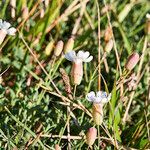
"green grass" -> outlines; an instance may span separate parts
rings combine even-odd
[[[103,122],[98,131],[100,136],[95,142],[93,146],[94,150],[104,149],[108,150],[115,149],[149,149],[150,145],[149,143],[150,137],[149,128],[150,124],[149,89],[149,66],[150,50],[149,46],[150,38],[145,32],[146,15],[150,10],[150,2],[146,0],[121,1],[117,0],[105,1],[92,0],[88,1],[84,0],[51,0],[48,6],[45,6],[44,2],[33,0],[26,0],[29,11],[29,18],[23,19],[23,13],[22,8],[24,0],[20,1],[16,0],[15,17],[11,18],[11,9],[10,0],[0,1],[0,18],[9,22],[17,29],[16,36],[10,36],[7,35],[0,47],[0,61],[1,73],[6,70],[1,76],[0,95],[0,149],[5,149],[12,150],[16,148],[20,150],[23,149],[55,149],[55,144],[59,144],[62,149],[80,150],[81,149],[90,149],[85,142],[85,135],[89,127],[95,126],[91,114],[92,104],[86,100],[86,94],[91,91],[97,91],[98,87],[98,76],[101,76],[101,90],[112,92],[112,97],[109,103],[104,106],[104,117]],[[71,82],[71,92],[69,95],[65,90],[65,85],[59,70],[62,67],[71,80],[71,62],[63,58],[64,51],[61,56],[55,58],[54,53],[57,42],[61,40],[66,44],[70,37],[74,37],[74,44],[73,49],[77,51],[80,50],[88,51],[95,57],[91,62],[84,64],[84,74],[81,84],[77,86],[74,100],[72,99],[74,91],[74,86]],[[128,56],[134,51],[138,52],[141,56],[139,62],[133,70],[127,75],[126,80],[130,77],[131,73],[138,75],[138,83],[134,91],[128,91],[127,84],[124,84],[123,95],[117,85],[121,77],[120,71],[124,72],[124,67]],[[104,51],[106,43],[104,39],[104,35],[105,29],[111,24],[113,31],[114,48],[107,55]],[[98,71],[98,51],[100,47],[101,57],[100,63],[101,75]],[[106,5],[110,5],[111,9],[106,13],[102,14],[102,10]],[[41,8],[44,8],[44,17],[40,18]],[[67,137],[70,129],[70,142]],[[98,40],[98,34],[100,34],[100,46]],[[98,10],[100,10],[100,18],[98,18]],[[101,58],[106,54],[105,61]],[[49,55],[46,54],[46,49],[49,50]],[[100,27],[98,21],[98,20],[100,20]]]

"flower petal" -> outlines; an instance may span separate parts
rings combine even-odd
[[[108,98],[102,98],[101,101],[101,103],[107,103],[109,101]]]
[[[77,53],[77,57],[80,59],[82,59],[84,56],[84,51],[80,51]]]
[[[108,96],[108,102],[111,98],[111,92]]]
[[[7,29],[12,25],[8,22],[4,21],[2,25],[3,30],[4,29]]]
[[[107,103],[111,98],[111,93],[108,95],[106,92],[102,91],[98,91],[97,94],[97,99],[99,99],[99,102],[102,103]]]
[[[103,98],[107,98],[108,94],[106,92],[102,91],[102,93],[101,97]]]
[[[0,29],[2,29],[3,23],[2,19],[0,19]]]
[[[150,19],[150,14],[148,12],[146,15],[147,20],[148,19]]]
[[[98,91],[97,93],[97,97],[102,97],[102,95],[103,91]]]
[[[84,51],[83,60],[84,60],[88,58],[90,54],[87,50],[85,53]]]
[[[71,51],[65,54],[65,58],[70,61],[74,61],[76,57],[76,55],[75,51]]]
[[[7,30],[7,34],[11,35],[15,35],[16,29],[12,27],[13,28],[10,28]]]
[[[94,102],[96,98],[95,94],[96,93],[92,91],[86,95],[86,99],[91,102]]]
[[[90,57],[84,60],[84,62],[90,62],[93,58],[93,56],[90,56]]]
[[[97,96],[93,102],[96,103],[101,103],[101,98],[98,97]]]

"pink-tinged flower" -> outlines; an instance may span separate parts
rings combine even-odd
[[[15,35],[16,30],[13,26],[12,28],[11,25],[9,22],[3,21],[1,20],[3,19],[0,19],[0,44],[4,41],[4,37],[5,38],[7,34],[10,35]]]
[[[135,67],[138,62],[140,58],[138,53],[134,52],[136,53],[131,54],[129,57],[125,66],[126,69],[130,71]]]
[[[89,93],[88,93],[86,97],[88,101],[93,102],[92,110],[92,114],[94,122],[96,125],[101,125],[103,121],[103,105],[108,102],[111,98],[111,94],[112,93],[108,94],[107,93],[103,91],[99,91],[96,93],[92,91]]]
[[[92,128],[89,128],[87,133],[86,136],[86,142],[90,148],[92,145],[93,145],[97,137],[97,129],[94,127],[90,127]]]
[[[75,85],[79,85],[81,82],[83,75],[83,62],[90,62],[93,58],[93,56],[89,56],[90,54],[90,53],[86,51],[87,52],[81,51],[79,51],[76,55],[75,51],[71,51],[65,54],[65,58],[70,61],[74,63],[73,64],[71,74],[72,80]]]

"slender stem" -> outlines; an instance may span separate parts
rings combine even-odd
[[[112,36],[114,48],[116,57],[119,70],[120,75],[122,75],[122,72],[120,60],[117,48],[116,44],[115,39],[114,33],[112,31]],[[108,20],[109,25],[112,30],[113,31],[111,22],[110,17],[108,10],[106,10],[106,13]],[[104,0],[104,4],[106,8],[106,0]]]
[[[75,85],[74,88],[73,99],[75,100],[76,89],[77,85]]]
[[[59,136],[60,138],[58,142],[58,144],[60,144],[62,137],[68,124],[70,119],[70,114],[69,114],[65,125],[63,129],[63,130]],[[68,137],[67,136],[67,138],[68,138]]]
[[[27,43],[24,39],[21,33],[18,31],[21,39],[31,54],[36,61],[39,65],[43,71],[47,76],[49,79],[51,83],[54,87],[57,92],[57,93],[61,94],[61,93],[51,78],[47,72],[39,61],[38,59],[31,48],[29,47]]]
[[[67,114],[69,118],[67,126],[67,132],[68,146],[68,150],[71,150],[71,144],[70,141],[71,143],[70,136],[70,112],[71,114],[70,110],[71,112],[70,107],[70,102],[69,105],[67,108]]]
[[[139,66],[137,74],[137,77],[138,79],[141,73],[143,63],[145,54],[145,52],[147,48],[148,40],[146,35],[145,37],[144,44],[142,52],[142,54]],[[127,118],[128,113],[133,99],[134,97],[135,92],[134,90],[131,94],[127,107],[123,118],[123,122],[125,123]],[[136,85],[138,83],[137,81]]]
[[[98,148],[100,148],[100,127],[101,126],[97,125],[98,131]]]
[[[100,38],[100,13],[98,0],[96,0],[97,7],[98,19],[98,64],[99,64],[101,59],[100,46],[100,42],[101,44],[100,40],[101,36]],[[100,92],[101,88],[101,65],[99,65],[98,69],[98,89]]]
[[[14,116],[5,105],[4,108],[8,113],[11,118],[17,123],[21,126],[27,131],[29,132],[27,133],[30,133],[36,140],[37,136],[33,131],[20,121],[19,120],[19,119]],[[40,144],[43,149],[44,150],[45,150],[45,146],[44,145],[39,138],[38,140],[37,138],[38,143]]]

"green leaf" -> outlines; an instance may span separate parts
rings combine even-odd
[[[60,8],[60,0],[53,0],[52,2],[51,0],[51,5],[42,19],[41,18],[33,28],[30,33],[30,34],[33,33],[36,35],[40,32],[42,32],[44,34],[47,27],[51,25],[51,23],[55,20],[58,15]]]
[[[115,110],[115,106],[117,98],[116,97],[116,82],[114,82],[114,86],[112,92],[111,91],[112,96],[111,100],[109,104],[110,104],[109,107],[110,107],[109,116],[109,128],[112,126],[113,122],[114,115],[113,115]]]

